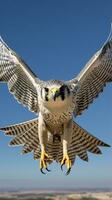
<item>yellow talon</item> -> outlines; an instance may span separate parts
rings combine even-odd
[[[65,153],[61,162],[61,168],[63,171],[63,165],[67,164],[66,165],[67,169],[66,175],[68,175],[70,173],[72,164],[70,159],[69,158],[68,154],[66,152],[66,155]]]
[[[51,171],[49,170],[48,170],[47,165],[47,161],[49,158],[48,154],[43,150],[41,153],[40,162],[40,171],[44,174],[46,173],[43,172],[43,168],[47,170],[48,171]]]

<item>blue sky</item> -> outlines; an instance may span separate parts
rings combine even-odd
[[[20,55],[21,55],[31,68],[43,80],[54,79],[68,80],[77,75],[85,64],[98,49],[100,48],[107,38],[110,30],[110,24],[112,20],[112,1],[96,0],[47,0],[0,0],[0,34],[9,45]],[[0,133],[0,188],[36,188],[63,188],[92,187],[110,187],[112,184],[112,175],[111,171],[112,167],[112,148],[106,149],[102,148],[103,156],[96,156],[89,153],[89,163],[85,163],[78,158],[69,176],[65,176],[60,170],[60,166],[54,163],[51,167],[52,171],[49,175],[43,176],[39,171],[39,161],[33,161],[31,154],[24,156],[19,155],[21,148],[9,148],[8,146],[9,138]],[[76,120],[82,127],[111,145],[112,145],[112,86],[108,85],[105,90],[100,96],[80,118],[79,116]],[[0,127],[3,126],[28,120],[35,118],[35,115],[30,112],[25,108],[18,104],[8,91],[6,85],[0,84]]]

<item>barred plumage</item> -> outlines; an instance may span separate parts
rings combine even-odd
[[[70,171],[71,167],[75,161],[76,156],[79,156],[83,161],[88,161],[88,156],[87,151],[91,152],[95,154],[101,154],[101,151],[98,146],[110,146],[97,138],[91,135],[77,124],[73,121],[73,117],[75,117],[83,112],[103,90],[104,86],[108,83],[112,81],[112,30],[107,42],[103,46],[91,59],[77,77],[69,81],[61,81],[57,80],[43,81],[36,77],[36,75],[32,72],[28,66],[14,51],[10,49],[4,41],[0,38],[0,81],[7,83],[9,90],[14,96],[18,102],[28,107],[28,109],[38,114],[38,118],[27,122],[3,128],[0,129],[1,131],[5,132],[5,135],[14,136],[10,143],[11,146],[19,145],[23,145],[22,154],[33,152],[34,159],[40,158],[40,167],[41,173],[43,168],[47,169],[46,159],[49,164],[54,160],[62,164],[61,165],[62,167],[65,163],[68,170],[67,175]]]
[[[112,81],[112,38],[110,38],[110,39],[105,46],[94,55],[91,60],[87,63],[85,67],[76,78],[78,80],[79,84],[79,89],[76,95],[76,99],[77,107],[76,115],[80,115],[84,109],[88,108],[89,104],[92,103],[95,98],[98,97],[99,93],[103,91],[103,88],[107,85],[105,84]]]
[[[28,106],[28,108],[32,111],[37,113],[38,111],[38,103],[36,87],[36,82],[38,85],[38,80],[32,71],[31,71],[26,63],[6,45],[2,39],[0,39],[0,81],[2,82],[6,82],[8,85],[9,90],[19,102],[20,104],[21,102],[24,106]]]
[[[18,124],[2,128],[0,128],[5,134],[6,135],[10,136],[14,136],[14,139],[11,140],[10,145],[13,146],[19,145],[23,145],[22,153],[25,154],[33,151],[34,157],[34,159],[39,159],[40,157],[40,151],[41,151],[39,142],[38,133],[38,119],[35,119],[31,120],[21,124]],[[92,153],[97,154],[101,154],[101,150],[97,147],[99,146],[103,146],[108,147],[110,146],[108,145],[97,138],[93,136],[85,130],[78,125],[78,124],[74,122],[73,126],[72,141],[70,146],[68,149],[68,153],[71,160],[72,160],[72,164],[74,163],[76,156],[79,156],[82,160],[87,161],[88,161],[88,158],[87,151],[89,151]],[[63,154],[62,153],[62,141],[58,141],[58,139],[56,142],[48,141],[47,144],[47,150],[51,158],[57,162],[61,162]]]

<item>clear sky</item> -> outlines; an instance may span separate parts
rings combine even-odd
[[[21,55],[31,68],[43,80],[54,79],[68,80],[77,75],[85,64],[98,49],[100,48],[107,38],[110,30],[110,24],[112,21],[112,1],[98,0],[18,0],[0,0],[0,34],[9,45],[11,47],[20,55]],[[39,161],[33,161],[31,154],[24,156],[19,155],[21,148],[9,148],[7,144],[11,140],[0,132],[0,188],[9,188],[7,187],[24,188],[58,188],[97,187],[110,187],[112,184],[112,148],[102,148],[103,155],[97,156],[89,153],[89,163],[81,161],[78,157],[70,175],[66,176],[60,171],[60,166],[54,163],[51,167],[52,172],[45,176],[39,172]],[[112,145],[112,86],[109,85],[96,101],[90,107],[82,116],[77,118],[76,120],[82,127],[111,145]],[[3,126],[28,120],[35,118],[35,115],[30,112],[25,108],[18,104],[11,94],[10,95],[5,84],[0,86],[0,126]]]

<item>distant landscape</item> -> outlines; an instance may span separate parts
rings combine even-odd
[[[100,191],[94,190],[89,191],[91,190],[84,191],[86,190],[78,191],[65,191],[67,190],[61,191],[52,191],[54,190],[49,191],[45,190],[45,191],[40,190],[36,191],[37,190],[33,191],[11,191],[7,192],[3,191],[0,192],[0,200],[112,200],[112,190],[110,191]]]

